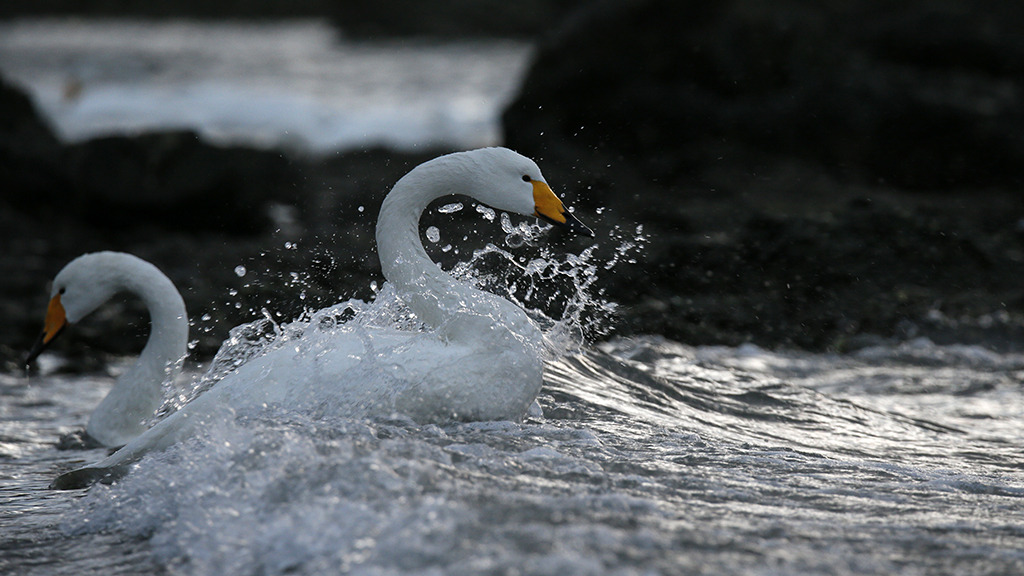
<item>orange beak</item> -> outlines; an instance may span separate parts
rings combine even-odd
[[[561,201],[546,183],[538,180],[533,180],[533,195],[535,203],[535,216],[556,226],[561,227],[578,234],[594,237],[593,231],[568,212]]]
[[[47,310],[43,331],[30,351],[26,359],[25,364],[27,366],[63,331],[67,324],[65,311],[61,302],[61,294],[57,293],[50,301]]]

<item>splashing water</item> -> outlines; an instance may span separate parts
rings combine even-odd
[[[528,246],[538,254],[528,260],[492,243],[475,251],[469,261],[457,264],[451,272],[457,278],[504,297],[520,306],[543,328],[550,351],[555,356],[576,351],[585,341],[605,335],[611,330],[617,307],[615,303],[607,300],[595,286],[601,274],[612,273],[617,266],[635,264],[648,240],[640,225],[633,235],[627,235],[617,226],[608,233],[608,243],[615,245],[611,257],[602,260],[601,243],[593,244],[578,253],[562,251],[541,241],[553,227],[548,225],[523,221],[514,225],[507,213],[502,213],[499,220],[505,234],[504,245],[513,251]]]
[[[490,221],[494,220],[496,214],[494,210],[487,206],[480,204],[476,204],[475,210],[483,216],[486,220]]]
[[[623,262],[632,262],[645,241],[639,228],[635,237],[623,240],[617,228],[609,234],[610,241],[618,243],[610,259],[603,262],[597,256],[599,245],[595,244],[577,253],[560,252],[540,242],[551,226],[524,222],[514,225],[507,214],[502,213],[499,219],[509,249],[527,246],[540,251],[538,256],[526,259],[491,243],[475,251],[469,261],[457,264],[450,272],[457,279],[506,298],[525,310],[544,332],[543,350],[546,357],[553,358],[577,352],[587,339],[607,333],[617,307],[594,290],[599,270],[606,273]],[[326,338],[336,332],[375,328],[423,331],[424,327],[386,282],[369,302],[354,298],[319,310],[306,309],[298,319],[282,324],[264,307],[259,319],[233,328],[222,344],[206,372],[189,390],[174,390],[154,417],[154,422],[179,409],[243,365],[284,346],[302,346],[303,337]],[[302,293],[307,277],[304,273],[292,272],[285,282]],[[431,226],[426,233],[431,242],[439,241],[439,230]],[[497,214],[477,208],[483,219],[493,221]],[[458,211],[452,203],[438,210]]]
[[[437,210],[439,213],[448,214],[454,213],[462,210],[464,206],[461,202],[457,202],[453,203],[450,203],[440,207]]]

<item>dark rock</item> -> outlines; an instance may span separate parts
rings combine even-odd
[[[1024,88],[1024,7],[996,2],[784,2],[770,5],[746,0],[706,3],[647,0],[593,2],[542,44],[517,99],[507,108],[503,119],[508,146],[543,160],[546,177],[560,185],[596,228],[642,222],[650,238],[641,266],[602,278],[608,295],[625,305],[620,333],[656,332],[691,343],[740,343],[843,349],[866,333],[895,338],[924,333],[947,341],[954,336],[1008,347],[1024,333],[1024,246],[1016,230],[1024,217],[1024,137],[1024,111],[1017,103]],[[1001,317],[1002,327],[990,332],[964,328],[977,318]],[[938,317],[957,319],[957,331],[930,321]],[[586,206],[604,206],[603,216],[586,215]]]
[[[205,143],[193,132],[168,132],[99,138],[63,147],[40,116],[26,93],[0,79],[0,203],[53,220],[57,214],[73,215],[104,227],[159,226],[166,229],[187,230],[209,229],[227,233],[253,233],[266,229],[270,223],[267,208],[272,201],[300,207],[304,202],[298,183],[298,172],[292,162],[279,152],[235,146],[223,147]]]
[[[650,0],[593,3],[542,46],[520,95],[504,115],[508,144],[530,153],[569,158],[598,155],[614,164],[619,158],[641,165],[644,175],[666,183],[696,177],[711,167],[785,155],[816,163],[841,178],[872,184],[881,181],[907,188],[944,189],[961,186],[1019,184],[1024,176],[1024,111],[1017,103],[1024,86],[1024,7],[1003,2],[782,2],[765,9],[763,3],[741,0],[711,3]]]
[[[344,33],[360,37],[403,36],[432,36],[452,38],[481,37],[534,37],[554,26],[569,9],[581,4],[583,0],[528,0],[517,2],[507,2],[503,0],[454,0],[446,2],[420,2],[416,0],[382,0],[375,2],[334,3],[328,13]]]
[[[501,0],[456,0],[445,2],[424,2],[417,0],[380,0],[373,2],[340,2],[329,0],[293,0],[286,2],[271,0],[259,0],[244,2],[207,2],[196,0],[109,0],[102,2],[83,2],[72,0],[38,0],[31,2],[8,2],[0,4],[0,18],[51,15],[73,15],[89,17],[182,18],[221,18],[244,19],[315,17],[331,19],[345,34],[361,37],[402,36],[465,37],[533,37],[557,23],[563,14],[584,0],[523,0],[516,2]]]
[[[0,198],[17,205],[25,205],[52,198],[55,190],[63,184],[60,166],[61,146],[54,134],[39,114],[31,100],[25,92],[7,82],[0,75]]]
[[[297,171],[281,153],[240,147],[220,147],[205,143],[193,132],[161,132],[136,136],[114,136],[95,139],[68,147],[65,152],[65,164],[72,192],[72,205],[83,216],[105,226],[153,225],[182,230],[215,229],[231,233],[253,233],[268,226],[267,204],[275,200],[291,204],[301,203],[301,199],[297,193]]]

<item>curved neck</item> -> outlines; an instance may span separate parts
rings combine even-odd
[[[151,332],[146,345],[140,355],[140,363],[144,360],[165,368],[180,365],[187,353],[187,345],[189,328],[185,305],[181,296],[171,281],[153,267],[154,274],[141,275],[136,278],[140,281],[136,287],[127,287],[141,298],[150,313]]]
[[[421,165],[399,180],[383,201],[377,223],[376,236],[382,271],[386,279],[394,285],[400,297],[426,325],[436,328],[444,321],[450,308],[444,301],[458,298],[459,292],[475,290],[454,280],[431,260],[425,252],[419,233],[419,220],[425,208],[435,199],[462,191],[450,185],[459,179],[447,172],[448,166],[435,160]]]
[[[119,377],[114,387],[92,414],[86,431],[105,445],[120,445],[144,431],[146,424],[163,402],[164,384],[174,378],[180,370],[187,352],[188,322],[184,302],[171,281],[152,265],[140,261],[132,267],[131,273],[121,276],[118,288],[136,295],[145,303],[150,315],[151,331],[146,344],[137,361]]]
[[[471,162],[451,160],[452,156],[438,158],[420,165],[397,182],[382,204],[377,224],[376,236],[382,271],[385,277],[395,288],[398,295],[426,326],[438,330],[443,339],[472,340],[479,344],[482,338],[503,349],[517,344],[535,346],[543,340],[542,335],[523,310],[508,300],[457,281],[444,271],[426,255],[419,233],[419,219],[426,206],[434,200],[449,195],[475,196],[473,192],[484,185],[473,173],[475,167]]]

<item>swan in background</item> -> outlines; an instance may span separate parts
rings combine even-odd
[[[147,342],[136,362],[118,378],[114,386],[90,416],[85,432],[84,444],[111,447],[121,447],[145,431],[147,422],[162,405],[165,383],[173,380],[180,371],[186,354],[189,327],[184,302],[172,282],[155,266],[130,254],[115,252],[97,252],[83,255],[71,261],[55,277],[42,333],[26,359],[26,367],[70,324],[77,322],[121,291],[140,297],[148,309],[151,323],[151,331]]]
[[[462,420],[520,420],[533,403],[542,383],[542,334],[522,309],[505,299],[458,282],[428,258],[419,235],[419,217],[431,201],[451,194],[465,195],[497,209],[540,218],[575,232],[593,236],[592,232],[568,212],[545,181],[536,163],[506,148],[487,148],[442,156],[419,165],[398,181],[383,202],[377,223],[376,237],[383,274],[397,295],[425,327],[421,332],[365,325],[351,321],[328,333],[311,330],[296,342],[250,360],[183,407],[104,460],[57,477],[52,487],[64,490],[123,475],[129,465],[151,450],[165,449],[240,408],[257,409],[268,406],[336,412],[343,415],[386,416],[398,412],[423,423]]]

